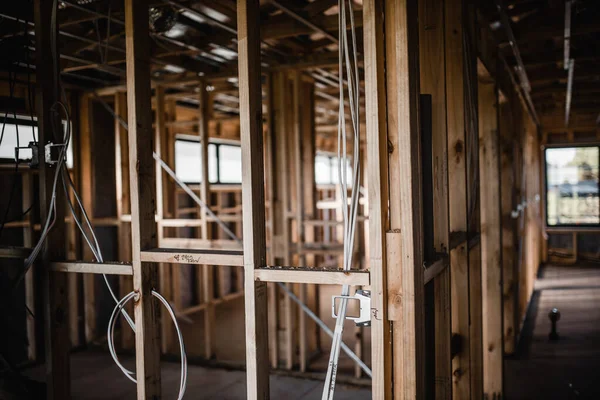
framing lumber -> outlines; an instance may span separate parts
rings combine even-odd
[[[127,131],[120,123],[118,119],[115,119],[115,149],[116,199],[118,224],[117,223],[118,247],[119,260],[131,262],[131,234],[130,225],[121,219],[122,214],[131,214],[131,205],[129,180],[129,156],[128,135]],[[115,111],[123,120],[127,120],[127,100],[125,92],[118,92],[114,94],[115,107]],[[124,349],[133,349],[135,342],[135,334],[132,330],[123,325],[125,329],[121,329],[121,344]],[[133,288],[133,280],[132,274],[119,276],[119,291],[121,298],[128,294]],[[128,304],[124,307],[128,313],[133,314],[133,304]],[[97,222],[93,222],[97,227]]]
[[[64,261],[62,262],[52,262],[50,266],[51,271],[77,273],[96,274],[117,275],[133,275],[131,264],[119,263],[100,263],[76,261]]]
[[[420,92],[430,94],[432,100],[431,127],[433,190],[433,244],[435,253],[447,253],[449,244],[448,189],[448,158],[446,112],[446,78],[445,73],[446,63],[444,42],[447,31],[444,18],[445,12],[439,1],[429,0],[419,2],[419,14],[421,18],[419,26],[420,73]],[[450,267],[434,278],[435,350],[435,395],[437,399],[450,399],[452,390],[450,335],[451,331]]]
[[[55,223],[52,230],[48,235],[41,256],[41,265],[43,269],[43,287],[45,332],[44,336],[45,358],[47,377],[46,385],[47,400],[70,400],[69,318],[56,318],[56,316],[65,314],[68,309],[68,276],[51,272],[48,267],[51,261],[64,259],[66,252],[64,238],[65,231],[64,216],[64,208],[56,206]],[[54,63],[51,43],[54,42],[58,47],[58,31],[52,29],[53,2],[35,0],[33,5],[34,9],[36,48],[36,80],[38,88],[37,102],[38,131],[39,135],[38,146],[39,155],[44,154],[45,144],[49,142],[60,143],[64,141],[62,137],[57,138],[53,130],[55,123],[52,108],[59,99],[59,65]],[[41,221],[45,221],[49,213],[55,170],[42,161],[39,172],[40,196],[39,200]],[[64,204],[64,195],[61,190],[57,190],[56,197],[57,204]]]
[[[453,232],[467,232],[467,219],[468,200],[467,191],[467,173],[466,156],[464,80],[470,77],[464,77],[463,21],[464,15],[463,0],[446,0],[444,16],[445,20],[446,94],[447,116],[447,145],[448,181],[452,182],[448,189],[449,213],[449,232],[451,237]],[[451,366],[452,390],[452,399],[471,399],[470,386],[470,357],[469,300],[468,291],[469,287],[468,242],[466,241],[450,251],[451,334],[451,338],[459,337],[461,345],[458,354],[452,354]]]
[[[92,134],[91,130],[92,120],[92,100],[89,95],[85,94],[81,96],[79,104],[80,129],[79,142],[79,159],[80,163],[79,172],[79,188],[83,205],[90,218],[94,219],[93,186],[93,167],[91,146]],[[95,276],[86,274],[83,278],[84,310],[85,330],[85,337],[87,342],[92,341],[96,336],[96,327]],[[93,254],[88,246],[83,243],[82,253],[82,257],[87,260],[93,259]]]
[[[295,267],[289,268],[261,268],[255,270],[255,276],[256,280],[267,282],[279,282],[309,284],[330,284],[341,285],[364,286],[370,285],[369,272],[364,270],[356,271],[329,270]]]
[[[266,265],[266,248],[264,190],[264,171],[261,90],[260,29],[259,0],[237,0],[238,58],[238,65],[240,96],[240,119],[242,158],[242,186],[244,257],[246,353],[247,399],[253,400],[269,398],[269,371],[268,340],[267,291],[266,283],[254,280],[254,270]]]
[[[200,154],[201,168],[200,198],[206,205],[210,207],[211,203],[209,176],[208,167],[209,121],[212,111],[211,107],[212,103],[209,98],[209,94],[206,90],[206,82],[201,80],[199,83],[198,104],[198,124],[201,150]],[[205,331],[204,334],[204,357],[210,360],[214,354],[213,345],[214,347],[216,321],[215,308],[212,302],[214,295],[214,273],[212,265],[202,265],[198,270],[198,293],[202,294],[202,301],[208,305],[203,315]],[[198,210],[201,219],[200,232],[201,237],[205,240],[211,240],[211,234],[208,216],[202,209]]]
[[[420,135],[418,127],[419,65],[417,10],[416,1],[408,0],[386,1],[385,14],[385,24],[387,87],[382,89],[384,75],[381,43],[371,38],[384,23],[371,15],[377,9],[377,15],[383,15],[382,4],[375,9],[365,6],[364,14],[370,18],[364,22],[365,38],[365,71],[367,112],[367,132],[368,164],[369,171],[381,170],[381,175],[368,173],[369,213],[370,248],[372,291],[376,290],[374,273],[377,259],[382,256],[376,240],[388,246],[386,252],[388,257],[394,252],[400,252],[402,262],[398,265],[387,265],[387,301],[390,305],[388,318],[393,321],[393,398],[408,399],[419,398],[424,392],[424,303],[421,182]],[[379,121],[385,120],[386,92],[387,88],[387,137],[383,134],[378,144],[368,127],[379,112]],[[391,246],[382,238],[377,238],[382,217],[381,213],[386,211],[388,198],[390,219],[388,235],[396,237]],[[373,385],[382,386],[373,390],[374,398],[392,398],[386,383],[373,381]],[[369,65],[378,66],[377,92],[368,83],[375,84],[375,77],[367,73]],[[374,102],[371,93],[380,93],[379,104]],[[387,359],[384,365],[391,370],[385,372],[386,378],[392,371]],[[388,167],[389,156],[389,198],[387,191]],[[379,185],[385,185],[386,192],[379,192]],[[374,361],[373,372],[375,378],[376,372]],[[388,347],[386,353],[392,354]]]
[[[481,173],[480,190],[481,228],[482,301],[483,331],[482,335],[484,348],[483,357],[483,388],[484,398],[502,398],[503,367],[502,296],[501,217],[499,163],[499,137],[497,127],[497,91],[494,83],[479,82],[479,135],[480,147],[479,164]]]
[[[157,248],[141,251],[141,260],[145,262],[154,263],[192,264],[200,265],[243,266],[243,255],[241,251],[232,250],[194,249],[185,250],[177,249]]]
[[[151,105],[150,64],[150,44],[148,20],[149,11],[146,2],[141,0],[125,0],[126,63],[127,71],[127,101],[128,107],[129,169],[130,179],[133,287],[139,297],[136,299],[134,310],[136,329],[136,360],[137,396],[139,400],[161,397],[161,380],[159,356],[158,302],[153,301],[151,291],[158,286],[158,269],[156,265],[142,261],[142,250],[156,247],[158,243],[155,219],[156,203],[156,169],[153,156],[154,146],[153,141]]]

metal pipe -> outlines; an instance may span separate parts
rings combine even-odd
[[[570,59],[568,63],[568,76],[566,96],[565,107],[565,127],[568,127],[569,123],[572,95],[572,91],[574,71],[575,59]]]
[[[565,2],[565,17],[564,40],[564,57],[563,66],[566,71],[569,68],[570,52],[571,23],[571,3],[573,3],[569,0]]]

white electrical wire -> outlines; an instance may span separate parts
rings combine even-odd
[[[338,127],[338,176],[342,199],[341,203],[343,220],[343,268],[346,272],[351,269],[353,258],[353,252],[356,229],[359,196],[360,190],[360,162],[359,79],[355,27],[352,5],[352,0],[348,0],[348,12],[350,17],[351,37],[348,39],[346,15],[346,0],[338,0],[339,21],[339,44],[338,48],[339,64],[338,76],[340,93],[339,100]],[[348,298],[342,298],[339,305],[326,378],[322,395],[322,400],[333,400],[341,344],[347,308]],[[348,178],[347,174],[348,158],[348,138],[346,124],[344,81],[344,63],[346,68],[349,104],[353,137],[351,141],[352,161],[352,184],[349,208],[348,206]],[[342,296],[350,296],[350,285],[342,285]],[[351,50],[349,44],[349,39],[351,43]]]
[[[129,301],[137,296],[137,292],[130,292],[117,303],[110,317],[107,329],[107,335],[109,351],[114,361],[128,379],[135,383],[137,383],[134,372],[129,370],[122,365],[116,353],[114,342],[114,330],[118,315]],[[182,400],[186,390],[187,380],[187,357],[182,334],[179,325],[177,324],[175,314],[171,306],[165,298],[153,289],[152,295],[161,301],[169,313],[175,323],[175,327],[179,342],[181,358],[181,368],[179,392],[177,399]]]

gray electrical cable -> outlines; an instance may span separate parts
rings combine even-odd
[[[341,203],[344,226],[343,249],[343,270],[348,271],[352,268],[354,242],[356,234],[356,227],[358,207],[358,199],[360,191],[360,143],[359,98],[360,94],[355,27],[352,5],[352,1],[348,1],[348,12],[350,16],[352,53],[351,59],[346,27],[346,0],[338,0],[339,44],[338,50],[339,62],[339,85],[340,91],[338,121],[338,176],[342,199]],[[340,349],[347,309],[350,285],[342,285],[342,298],[339,305],[326,378],[322,395],[322,400],[332,400],[334,396]],[[343,80],[344,63],[346,67],[347,84],[353,135],[352,146],[353,163],[352,174],[352,190],[348,209],[348,183],[347,179],[348,153],[347,145],[348,141],[345,118],[345,96]]]

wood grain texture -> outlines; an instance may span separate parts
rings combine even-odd
[[[385,10],[385,25],[387,88],[387,139],[388,146],[380,142],[382,154],[368,152],[368,169],[377,157],[389,158],[389,231],[401,233],[401,268],[399,276],[388,269],[387,295],[388,299],[400,296],[401,313],[400,321],[393,322],[393,398],[412,399],[422,396],[424,389],[424,324],[423,261],[421,191],[421,155],[417,109],[419,86],[419,71],[417,12],[417,2],[409,0],[386,1]],[[373,229],[372,202],[385,211],[387,200],[386,195],[375,192],[369,199],[369,231]],[[378,107],[369,112],[369,104],[367,101],[367,115],[385,112],[386,97],[382,97]],[[371,260],[380,256],[378,246],[371,235],[370,248]],[[368,175],[370,197],[372,185],[382,178],[378,175]],[[381,163],[381,175],[387,180],[388,166]],[[383,391],[384,385],[380,391],[381,396],[373,398],[390,398],[391,394]],[[375,47],[375,43],[365,41],[365,47]],[[374,267],[371,263],[372,283]],[[363,14],[368,15],[366,6]],[[377,13],[384,12],[381,7]],[[367,24],[365,19],[365,36]]]
[[[482,309],[483,321],[483,388],[484,398],[502,398],[502,359],[503,355],[502,324],[502,293],[501,234],[499,158],[499,139],[497,127],[496,100],[496,84],[479,82],[479,132],[480,154],[479,162],[481,178],[480,186],[481,210]]]
[[[150,64],[150,42],[148,22],[148,6],[144,0],[125,0],[126,65],[127,71],[127,89],[130,186],[133,282],[133,287],[139,297],[135,301],[134,311],[136,328],[136,360],[137,394],[138,400],[161,398],[161,381],[159,356],[158,303],[152,298],[151,291],[158,286],[158,269],[156,264],[142,262],[142,250],[156,248],[158,244],[158,240],[155,220],[156,204],[156,168],[152,153],[155,149],[151,110]]]
[[[267,300],[267,283],[254,281],[254,269],[266,265],[266,247],[264,193],[264,168],[262,122],[260,44],[260,17],[258,0],[237,0],[238,58],[239,90],[240,96],[240,118],[242,161],[242,194],[243,216],[245,304],[246,356],[247,399],[269,399],[269,370]]]
[[[45,246],[41,253],[44,311],[44,322],[45,326],[44,339],[47,396],[48,400],[57,400],[70,399],[69,329],[68,308],[68,279],[66,275],[51,272],[48,268],[50,261],[65,259],[65,238],[64,207],[56,207],[56,220],[46,240]],[[37,0],[33,3],[35,27],[36,51],[37,110],[39,139],[38,143],[40,156],[44,154],[44,147],[47,142],[63,143],[61,132],[54,132],[53,126],[57,126],[52,108],[60,98],[58,80],[59,66],[54,63],[51,50],[51,41],[53,37],[58,47],[58,38],[57,31],[52,29],[51,22],[53,3],[41,0]],[[49,213],[55,169],[41,161],[39,173],[39,181],[40,189],[39,196],[40,216],[42,221],[46,220]],[[62,190],[57,190],[56,201],[58,205],[66,204]]]
[[[389,198],[388,181],[388,140],[386,120],[385,53],[385,41],[383,27],[384,2],[380,0],[367,0],[363,4],[365,87],[367,155],[369,161],[367,166],[369,207],[369,236],[370,254],[372,318],[371,324],[372,356],[372,395],[374,399],[386,399],[392,397],[392,352],[390,340],[390,324],[387,314],[387,302],[388,290],[386,278],[386,234],[389,224],[386,212]]]
[[[466,232],[468,228],[467,219],[468,202],[467,197],[467,172],[465,142],[465,102],[464,93],[465,77],[463,40],[463,17],[464,13],[462,0],[446,0],[444,17],[445,21],[445,38],[447,127],[448,179],[451,184],[448,191],[449,205],[449,232]],[[460,351],[452,357],[452,397],[459,399],[471,399],[470,386],[470,374],[469,287],[469,271],[467,242],[450,251],[451,332],[453,337],[460,337]]]

